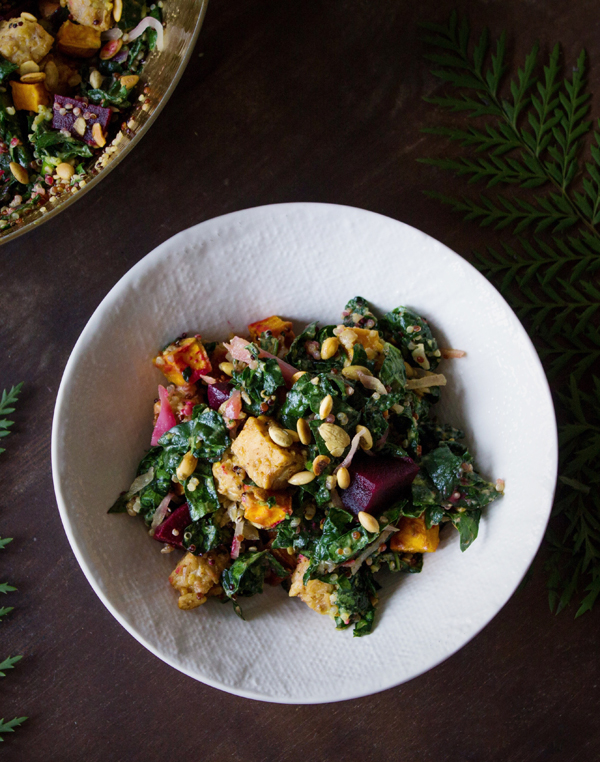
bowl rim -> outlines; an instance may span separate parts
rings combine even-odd
[[[21,236],[39,227],[55,217],[84,196],[101,182],[130,152],[140,141],[144,137],[172,96],[187,66],[195,48],[198,37],[203,24],[209,0],[199,0],[200,5],[197,19],[185,53],[168,87],[158,102],[154,110],[124,148],[104,167],[76,193],[62,200],[40,216],[5,234],[0,236],[0,246]]]
[[[502,294],[468,261],[435,238],[412,226],[376,212],[347,205],[316,202],[287,202],[247,208],[211,218],[181,231],[167,239],[143,257],[116,282],[97,306],[83,329],[68,358],[57,395],[52,422],[51,447],[52,476],[59,514],[69,543],[86,578],[96,594],[115,619],[143,646],[165,663],[197,681],[236,696],[270,703],[294,705],[323,704],[362,698],[396,687],[422,675],[448,659],[474,639],[498,614],[514,594],[526,574],[542,543],[553,505],[558,469],[558,435],[555,411],[549,384],[538,354],[524,327]],[[264,695],[258,692],[231,686],[187,669],[161,652],[121,616],[97,582],[76,540],[66,501],[63,495],[59,465],[59,438],[63,423],[63,405],[71,374],[88,339],[93,334],[105,308],[136,280],[137,275],[161,258],[163,249],[190,230],[225,222],[235,222],[236,218],[262,210],[276,209],[282,213],[305,207],[329,208],[334,207],[383,218],[416,231],[441,246],[454,258],[469,269],[486,288],[492,290],[514,316],[521,335],[543,380],[545,403],[552,418],[552,462],[550,471],[554,474],[554,482],[547,508],[547,517],[537,543],[531,547],[523,572],[514,587],[494,612],[464,640],[461,646],[425,667],[416,670],[400,680],[393,679],[377,689],[357,690],[346,696],[321,700],[296,698],[292,700]]]

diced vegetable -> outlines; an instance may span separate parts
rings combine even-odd
[[[375,457],[368,457],[354,458],[350,468],[351,482],[349,488],[342,491],[342,501],[345,508],[356,515],[361,511],[373,514],[385,508],[400,496],[411,484],[420,469],[411,458]]]
[[[267,318],[257,321],[248,325],[248,329],[252,340],[257,342],[263,333],[270,332],[271,336],[282,341],[282,344],[289,347],[294,338],[293,327],[291,322],[282,320],[279,316],[272,316]]]
[[[178,548],[183,548],[183,537],[186,527],[191,524],[191,519],[187,503],[185,503],[173,511],[156,529],[153,536],[159,542],[166,543]]]
[[[199,337],[189,337],[187,338],[179,339],[166,347],[153,361],[155,366],[161,370],[170,382],[180,386],[194,383],[199,380],[201,376],[209,374],[212,368],[208,355]]]
[[[151,446],[156,446],[161,436],[172,428],[177,425],[177,420],[172,410],[167,391],[164,387],[159,385],[158,389],[161,407],[160,412],[153,431],[151,441]]]
[[[68,55],[78,58],[90,58],[95,55],[101,46],[101,42],[100,31],[95,28],[75,24],[70,21],[65,21],[60,28],[57,34],[57,45],[59,50]]]
[[[32,83],[25,83],[14,81],[10,81],[14,105],[17,110],[30,111],[37,113],[39,106],[48,106],[50,103],[50,96],[43,83],[44,82]]]
[[[253,524],[264,529],[269,529],[274,527],[292,513],[292,498],[290,493],[265,490],[245,485],[241,501],[245,511],[244,517]]]
[[[52,127],[57,130],[68,131],[72,137],[78,140],[82,140],[89,145],[97,146],[93,133],[93,127],[97,122],[103,130],[107,129],[111,114],[111,110],[92,104],[87,104],[83,101],[65,96],[55,94],[52,121]]]
[[[209,407],[215,410],[218,410],[222,404],[228,400],[231,394],[233,388],[231,384],[227,382],[218,382],[207,387],[207,400]]]
[[[439,542],[439,525],[434,525],[428,530],[425,525],[425,519],[422,517],[415,518],[403,517],[398,522],[399,531],[392,536],[390,542],[390,547],[392,551],[411,553],[415,553],[436,552]]]

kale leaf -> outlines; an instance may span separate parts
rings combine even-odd
[[[232,531],[230,527],[220,527],[216,521],[214,514],[208,514],[190,524],[184,531],[182,542],[186,550],[195,554],[200,555],[216,548],[221,545],[230,543],[232,538]]]
[[[460,549],[464,552],[472,543],[476,538],[478,534],[478,529],[481,516],[481,509],[470,510],[463,513],[451,513],[450,517],[455,527],[459,532],[460,536]]]
[[[350,300],[346,305],[342,314],[344,326],[366,328],[373,330],[377,330],[378,326],[378,320],[371,310],[369,302],[362,297],[358,296]]]
[[[159,441],[160,445],[164,447],[172,465],[175,461],[179,462],[183,455],[191,449],[193,454],[197,458],[207,460],[212,463],[218,461],[230,444],[230,438],[223,419],[217,411],[211,409],[203,403],[194,407],[191,420],[177,425],[163,435]]]
[[[392,392],[397,393],[404,392],[406,384],[406,372],[402,355],[399,349],[388,342],[384,342],[384,349],[385,358],[379,373],[379,378],[386,387],[390,387]]]
[[[335,590],[331,597],[338,609],[335,619],[337,629],[345,629],[353,623],[355,624],[353,633],[354,637],[360,637],[371,632],[374,621],[375,609],[372,600],[377,591],[377,585],[368,566],[363,565],[355,575],[348,577],[340,574],[335,582]],[[327,581],[332,582],[331,575]]]
[[[210,513],[217,511],[220,506],[218,496],[213,477],[211,468],[209,464],[199,461],[193,474],[186,480],[184,485],[185,495],[192,520],[195,521]]]
[[[463,458],[454,454],[445,443],[431,452],[422,459],[422,465],[425,469],[439,492],[442,500],[447,500],[452,494],[462,474],[462,470]]]
[[[380,321],[380,327],[386,339],[394,343],[401,348],[403,356],[411,365],[428,369],[435,369],[439,363],[440,355],[437,343],[427,322],[411,309],[401,306],[386,314]],[[422,364],[414,359],[422,354],[418,348],[422,344],[427,362]]]
[[[262,593],[265,575],[269,568],[273,570],[274,574],[278,577],[287,577],[290,573],[267,551],[242,553],[229,568],[224,570],[221,580],[225,594],[230,598],[234,596],[248,597]]]
[[[274,358],[265,360],[256,360],[256,368],[247,367],[241,372],[234,372],[232,382],[235,387],[249,396],[251,402],[243,401],[243,410],[250,415],[257,416],[262,414],[271,415],[277,406],[277,400],[276,396],[277,390],[285,386],[283,375],[278,363]],[[268,407],[265,411],[264,407],[265,403]]]

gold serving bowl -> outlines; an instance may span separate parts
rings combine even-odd
[[[97,174],[90,179],[86,178],[86,184],[75,193],[65,192],[56,196],[54,202],[47,201],[44,206],[23,212],[19,224],[0,231],[0,244],[20,236],[55,217],[99,184],[102,180],[137,144],[147,132],[171,96],[190,59],[205,16],[208,0],[167,0],[163,8],[165,29],[164,50],[151,53],[141,73],[139,82],[135,90],[136,97],[144,93],[144,101],[136,100],[133,111],[128,117],[126,129],[121,129],[112,143],[108,143],[94,164]],[[41,207],[48,211],[42,212]]]

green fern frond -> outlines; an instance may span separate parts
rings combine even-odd
[[[559,381],[568,375],[571,381],[558,398],[559,415],[564,422],[560,428],[560,478],[551,524],[547,534],[549,603],[552,611],[561,611],[582,591],[577,617],[589,610],[600,595],[600,473],[597,467],[600,456],[600,379],[590,376],[591,366],[600,365],[600,198],[600,119],[594,131],[589,117],[590,97],[586,90],[586,55],[582,50],[570,76],[564,77],[559,44],[555,45],[540,72],[538,65],[539,50],[536,44],[510,82],[503,81],[509,70],[504,33],[495,44],[485,29],[476,43],[470,41],[469,23],[454,13],[447,24],[426,25],[427,41],[437,49],[426,56],[435,64],[434,74],[445,86],[429,100],[441,108],[476,120],[473,124],[426,127],[426,132],[460,144],[468,155],[424,159],[424,163],[466,179],[471,187],[483,183],[494,192],[457,197],[428,193],[467,219],[499,231],[511,231],[517,239],[473,253],[474,264],[499,287],[528,328],[550,378]],[[497,190],[500,185],[511,185],[511,196]],[[591,158],[581,162],[587,144]],[[585,391],[579,386],[585,378]]]
[[[3,742],[2,734],[10,733],[14,732],[16,728],[23,724],[28,718],[26,717],[19,717],[6,722],[2,719],[0,719],[0,742]]]

